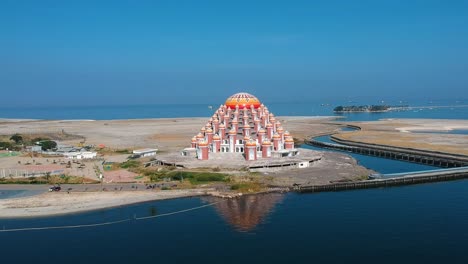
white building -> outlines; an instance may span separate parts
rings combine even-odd
[[[143,157],[155,156],[158,150],[159,149],[144,148],[146,149],[143,149],[133,150],[133,154],[138,156]]]
[[[93,159],[97,157],[97,153],[95,152],[68,152],[63,154],[66,159]]]

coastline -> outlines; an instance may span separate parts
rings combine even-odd
[[[81,213],[91,211],[101,210],[141,203],[146,202],[172,199],[192,197],[209,195],[210,189],[189,189],[185,190],[149,191],[146,190],[138,191],[116,191],[94,192],[62,192],[44,193],[32,196],[18,198],[0,199],[0,210],[1,212],[0,219],[34,218],[39,217],[47,217]]]

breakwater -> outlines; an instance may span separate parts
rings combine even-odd
[[[340,182],[323,185],[298,185],[294,187],[294,190],[300,192],[323,192],[338,191],[358,189],[376,188],[397,186],[406,185],[434,182],[454,180],[464,179],[468,178],[468,167],[461,168],[457,168],[441,170],[426,171],[395,174],[389,174],[386,176],[396,176],[394,177],[351,182]],[[379,176],[385,176],[384,174]]]

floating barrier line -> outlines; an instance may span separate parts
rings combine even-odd
[[[220,202],[216,202],[200,206],[192,208],[181,210],[179,211],[162,214],[151,216],[135,218],[135,220],[143,220],[148,219],[161,217],[168,216],[172,215],[186,212],[199,209],[206,207],[212,206],[221,202],[223,201],[218,201]]]
[[[92,224],[63,226],[43,227],[24,228],[12,229],[4,229],[0,230],[0,232],[11,232],[26,231],[41,230],[62,229],[72,229],[79,228],[92,227],[110,225],[131,221],[133,219],[125,219],[116,221],[109,222]]]
[[[73,229],[80,228],[93,227],[111,225],[127,222],[134,220],[138,221],[139,220],[144,220],[148,219],[168,216],[183,213],[190,211],[196,210],[211,206],[220,203],[224,201],[215,202],[192,208],[177,211],[158,215],[145,217],[141,217],[137,218],[137,217],[108,222],[91,224],[79,225],[62,226],[42,227],[21,228],[11,229],[0,229],[0,233],[7,232],[33,231],[41,230],[64,229]]]

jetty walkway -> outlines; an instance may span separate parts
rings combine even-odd
[[[454,180],[463,179],[468,178],[468,167],[460,167],[456,168],[442,169],[412,172],[385,174],[374,174],[369,176],[369,180],[350,182],[339,182],[322,185],[297,185],[294,189],[299,192],[318,192],[337,191],[357,189],[388,187],[404,185],[418,184],[423,183]]]
[[[324,148],[331,149],[365,155],[397,160],[445,168],[468,166],[468,156],[459,154],[455,154],[438,152],[407,148],[396,147],[358,142],[338,139],[332,135],[330,139],[336,143],[323,142],[314,139],[304,140],[305,144]]]

